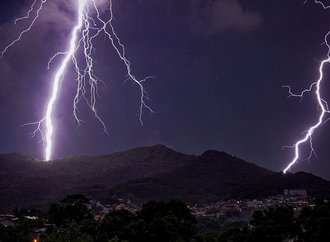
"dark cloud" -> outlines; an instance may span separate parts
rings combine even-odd
[[[254,29],[259,26],[262,22],[262,18],[259,14],[248,11],[244,11],[242,7],[237,0],[222,0],[213,2],[212,11],[212,23],[210,31],[212,32],[216,32],[233,29],[236,30],[249,30]]]
[[[65,34],[67,36],[57,36],[61,39],[68,36],[71,29],[77,18],[75,12],[75,8],[76,10],[78,1],[56,0],[48,1],[44,5],[42,10],[31,31],[37,30],[39,34],[46,36],[41,39],[47,40],[47,36],[49,36],[49,31],[56,32],[57,35]],[[22,4],[21,8],[17,12],[16,16],[12,16],[11,20],[0,24],[0,35],[2,38],[2,43],[6,42],[9,43],[18,36],[18,33],[28,27],[35,15],[37,10],[40,5],[39,0],[34,8],[29,19],[28,20],[24,19],[20,21],[14,26],[14,19],[22,17],[26,15],[30,8],[32,3],[30,0],[28,3]],[[107,0],[99,0],[97,2],[99,10],[102,12],[108,9]],[[33,34],[28,33],[24,35],[24,39],[27,43],[32,42],[33,45],[36,38]],[[41,36],[37,36],[40,38]]]
[[[47,72],[47,62],[54,54],[67,48],[67,42],[63,41],[69,39],[70,33],[77,17],[75,13],[77,6],[77,1],[55,0],[47,1],[35,22],[30,31],[22,35],[21,40],[7,50],[0,63],[0,73],[2,74],[0,78],[0,83],[3,89],[11,83],[17,83],[21,86],[30,81],[28,78],[21,78],[17,70],[17,65],[22,69],[31,69],[36,72],[34,65],[43,70],[43,72]],[[31,7],[32,1],[27,1],[19,5],[20,7],[12,17],[4,22],[0,22],[0,38],[1,40],[0,51],[4,50],[6,46],[18,37],[20,32],[28,28],[31,22],[36,15],[36,11],[40,5],[39,0],[30,15],[30,19],[23,19],[14,24],[15,19],[25,16]],[[98,6],[102,12],[108,9],[106,4],[108,0],[99,0]],[[56,62],[59,58],[57,58],[53,66],[55,66]]]
[[[247,10],[245,10],[237,0],[221,0],[213,1],[191,0],[191,21],[193,28],[199,32],[202,32],[208,35],[210,35],[229,30],[242,31],[249,31],[254,30],[259,27],[262,23],[263,19],[261,15],[257,13]]]

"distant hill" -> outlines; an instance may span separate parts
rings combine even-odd
[[[161,200],[175,198],[190,203],[200,203],[226,199],[262,198],[273,195],[283,194],[283,190],[287,188],[292,189],[300,188],[307,189],[309,195],[317,197],[330,197],[330,182],[314,175],[302,172],[291,174],[284,174],[281,172],[273,172],[266,169],[223,152],[213,151],[208,151],[199,156],[195,157],[195,159],[184,167],[179,168],[174,171],[155,175],[151,177],[133,180],[127,182],[114,187],[111,191],[111,194],[117,194],[120,198],[128,194],[133,198],[145,201],[153,199],[157,199]]]
[[[93,199],[108,202],[114,197],[127,197],[140,201],[155,199],[168,199],[175,198],[191,203],[201,203],[219,199],[242,198],[257,198],[282,193],[284,188],[306,188],[311,195],[326,197],[330,197],[330,182],[310,174],[304,173],[288,174],[276,173],[223,152],[209,150],[199,156],[182,154],[162,145],[148,147],[141,147],[109,155],[91,156],[74,156],[64,159],[47,162],[38,161],[32,157],[16,153],[0,155],[0,211],[7,211],[17,207],[21,208],[30,206],[42,208],[52,202],[57,201],[69,194],[82,193]]]

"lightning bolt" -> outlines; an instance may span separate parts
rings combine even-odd
[[[291,167],[296,163],[297,163],[300,158],[300,148],[304,143],[309,142],[310,154],[307,160],[309,160],[315,152],[313,146],[312,138],[314,131],[326,122],[325,118],[326,114],[330,113],[329,109],[328,104],[323,97],[321,93],[321,86],[324,76],[324,66],[330,63],[330,47],[328,39],[330,35],[330,31],[324,36],[324,42],[328,49],[327,57],[321,61],[318,69],[319,75],[318,79],[309,86],[310,87],[297,94],[293,93],[290,86],[282,86],[288,88],[289,96],[303,98],[305,94],[315,91],[314,92],[317,102],[319,109],[319,115],[317,121],[308,128],[304,133],[303,138],[297,141],[294,145],[289,147],[294,148],[294,157],[291,161],[282,172],[285,173],[290,170]],[[328,9],[330,6],[325,4],[321,1],[315,0],[314,2],[321,5],[323,9]]]
[[[109,0],[109,6],[108,10],[109,14],[108,19],[103,20],[101,16],[100,11],[95,0],[78,0],[77,21],[72,30],[68,48],[67,50],[56,53],[49,61],[47,66],[49,70],[53,60],[59,56],[63,56],[60,65],[56,70],[52,83],[51,91],[47,102],[45,116],[38,121],[25,124],[22,126],[35,125],[36,127],[32,134],[33,138],[38,132],[41,136],[41,140],[45,142],[44,158],[47,162],[52,159],[53,149],[53,139],[55,131],[54,122],[54,110],[60,90],[60,85],[70,62],[73,64],[76,74],[77,87],[73,102],[73,116],[79,126],[82,121],[78,115],[78,105],[83,99],[91,110],[93,114],[103,128],[104,132],[108,134],[107,126],[97,112],[96,105],[98,95],[98,84],[102,81],[94,74],[94,60],[92,54],[94,47],[93,43],[94,39],[102,33],[106,35],[119,58],[126,68],[127,79],[132,80],[138,87],[140,93],[139,120],[142,125],[143,123],[142,118],[143,110],[146,109],[153,113],[153,110],[147,105],[148,95],[144,88],[144,82],[148,79],[153,77],[149,76],[140,80],[133,75],[130,62],[126,56],[125,47],[116,33],[112,23],[113,19],[113,15],[112,0]],[[22,39],[23,35],[30,31],[38,19],[43,8],[48,0],[35,0],[32,4],[26,15],[15,20],[15,24],[20,21],[25,21],[32,19],[29,25],[19,33],[19,35],[0,52],[1,59],[7,51]],[[78,53],[83,54],[83,61],[79,60],[79,63],[77,57]],[[35,12],[34,18],[30,16]]]

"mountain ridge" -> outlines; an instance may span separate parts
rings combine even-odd
[[[77,155],[48,162],[43,162],[26,155],[18,153],[0,154],[0,210],[7,211],[16,207],[45,207],[50,203],[61,199],[69,194],[81,193],[93,199],[107,203],[115,197],[126,197],[138,201],[169,199],[175,198],[190,203],[203,203],[215,200],[237,198],[255,198],[282,193],[284,188],[306,188],[312,196],[330,197],[330,182],[308,173],[285,174],[277,173],[226,153],[214,150],[208,150],[200,155],[190,155],[178,152],[163,145],[140,147],[107,155],[89,156]]]

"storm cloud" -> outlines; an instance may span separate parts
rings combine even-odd
[[[197,32],[202,33],[209,35],[220,33],[226,31],[251,31],[257,29],[262,23],[263,19],[261,15],[255,12],[250,11],[243,8],[241,4],[236,0],[221,0],[213,1],[191,0],[191,18],[190,16],[192,26]]]

